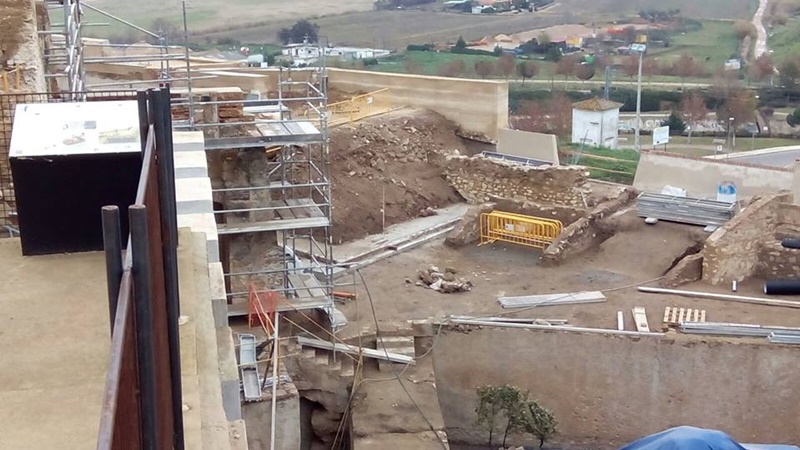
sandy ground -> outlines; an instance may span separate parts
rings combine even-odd
[[[629,213],[620,227],[621,231],[597,248],[574,258],[557,267],[542,267],[538,261],[539,250],[500,244],[479,247],[475,245],[456,250],[436,242],[361,269],[381,323],[395,323],[408,319],[442,318],[450,314],[475,315],[507,314],[510,310],[503,310],[496,301],[499,295],[526,295],[615,289],[606,293],[608,301],[603,303],[544,307],[511,314],[518,317],[557,318],[568,319],[571,325],[616,329],[616,311],[625,312],[626,329],[633,330],[634,326],[630,311],[634,306],[646,306],[651,329],[656,331],[660,328],[665,306],[706,309],[708,321],[751,323],[766,325],[800,326],[800,316],[787,313],[785,308],[640,293],[634,287],[620,288],[662,276],[678,255],[707,235],[698,227],[662,222],[651,228]],[[428,264],[453,268],[476,284],[471,292],[455,294],[442,294],[415,285],[416,270]],[[365,290],[361,286],[358,304],[349,304],[342,307],[351,320],[355,320],[357,307],[362,328],[372,326],[366,318],[371,318]],[[751,280],[739,285],[739,294],[761,296],[761,281]],[[730,293],[730,286],[712,286],[698,282],[681,288],[686,289]]]
[[[0,356],[0,449],[77,449],[95,448],[109,348],[109,324],[104,259],[103,253],[22,257],[18,239],[1,239],[0,245]]]

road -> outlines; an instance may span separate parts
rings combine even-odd
[[[709,156],[708,158],[720,159],[724,159],[732,161],[783,168],[792,166],[796,160],[800,159],[800,145],[795,146],[789,146],[758,150],[750,152],[743,152],[726,155]]]
[[[712,82],[684,82],[686,83],[677,82],[643,81],[642,84],[643,89],[647,89],[655,87],[680,88],[706,88],[711,86]],[[589,89],[604,86],[605,83],[602,79],[585,81],[576,81],[570,78],[566,83],[571,89]],[[526,80],[524,84],[551,84],[558,88],[562,88],[566,85],[563,78],[556,78],[551,81],[550,79],[536,79]],[[614,86],[627,86],[636,87],[637,81],[625,81],[616,79],[612,82]],[[511,80],[508,82],[522,85],[520,81]]]
[[[763,21],[763,15],[765,12],[769,2],[769,0],[759,0],[759,6],[752,20],[757,32],[757,37],[755,45],[754,54],[756,58],[768,52],[767,45],[767,33]]]

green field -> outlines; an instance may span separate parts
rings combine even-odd
[[[785,59],[789,56],[796,56],[800,55],[800,17],[795,17],[790,19],[785,26],[776,27],[773,34],[768,39],[768,47],[773,52],[772,56],[775,61],[781,61]]]
[[[738,53],[740,42],[735,34],[732,21],[705,20],[701,29],[680,34],[674,34],[670,48],[652,48],[647,50],[648,57],[657,61],[660,65],[671,64],[683,54],[687,54],[706,67],[707,71],[711,73],[722,67],[725,61]]]

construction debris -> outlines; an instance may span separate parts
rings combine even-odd
[[[370,349],[361,347],[309,338],[298,336],[297,341],[299,345],[310,347],[318,348],[326,350],[341,352],[353,355],[362,355],[366,357],[411,365],[415,364],[413,357],[392,353],[381,350]]]
[[[693,291],[689,291],[668,289],[648,287],[639,287],[638,290],[645,293],[666,294],[675,295],[698,298],[705,298],[765,305],[766,306],[776,306],[794,308],[800,308],[800,302],[783,300],[770,299],[755,297],[740,296]]]
[[[533,324],[540,325],[566,325],[569,321],[566,319],[554,319],[548,318],[544,319],[536,318],[521,318],[499,317],[479,317],[455,315],[448,316],[448,318],[452,320],[473,320],[494,322],[511,323]]]
[[[466,292],[471,290],[473,283],[467,279],[462,277],[457,279],[456,275],[457,271],[449,266],[442,272],[437,266],[432,265],[418,270],[417,275],[420,281],[416,284],[424,286],[442,293]]]
[[[639,195],[637,202],[637,212],[640,217],[660,219],[667,221],[697,225],[718,227],[723,225],[733,217],[736,211],[735,203],[713,201],[704,199],[649,193],[645,192]]]
[[[539,306],[551,306],[571,304],[594,303],[605,302],[606,298],[600,291],[584,291],[583,292],[522,296],[509,297],[507,296],[499,297],[498,300],[503,308],[515,308]]]

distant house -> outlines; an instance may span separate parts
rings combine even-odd
[[[305,42],[301,44],[290,44],[285,46],[282,51],[282,56],[290,58],[295,66],[303,66],[312,64],[319,60],[321,51],[322,48],[326,57],[347,60],[354,60],[378,58],[389,56],[391,52],[389,50],[368,48],[348,47],[319,47],[318,45]]]
[[[724,63],[724,70],[739,71],[742,67],[742,63],[741,59],[737,58],[733,58],[728,60]]]
[[[616,149],[618,144],[618,134],[619,110],[622,104],[596,97],[573,104],[572,123],[572,143],[582,144],[595,147],[599,146]]]

